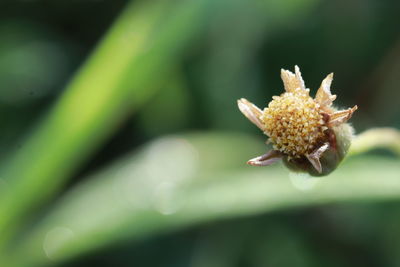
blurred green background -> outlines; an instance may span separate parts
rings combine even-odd
[[[331,91],[339,97],[335,102],[338,107],[359,106],[351,121],[357,133],[376,127],[400,128],[399,88],[400,60],[400,2],[387,0],[250,0],[131,0],[62,0],[54,1],[36,0],[6,1],[0,3],[0,266],[123,266],[220,267],[251,266],[400,266],[400,135],[379,133],[377,139],[390,140],[382,148],[352,155],[331,176],[313,179],[291,173],[280,164],[266,168],[249,167],[244,162],[268,150],[265,136],[238,111],[236,99],[244,97],[263,108],[274,95],[283,93],[280,68],[292,70],[299,64],[307,87],[315,93],[324,77],[331,72],[336,73]]]

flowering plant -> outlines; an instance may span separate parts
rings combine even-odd
[[[320,176],[327,175],[335,169],[344,157],[349,149],[354,129],[347,123],[358,106],[343,110],[338,110],[331,106],[337,95],[332,95],[330,88],[333,78],[333,73],[329,74],[323,81],[314,99],[309,94],[310,90],[306,88],[298,66],[295,66],[295,73],[281,69],[281,77],[284,84],[285,92],[279,96],[273,96],[273,100],[262,110],[244,98],[238,100],[238,107],[243,114],[269,137],[267,142],[272,144],[273,149],[265,154],[249,160],[248,164],[256,166],[266,166],[274,163],[282,159],[286,166],[295,171],[307,172],[314,176]]]

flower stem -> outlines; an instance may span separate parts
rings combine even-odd
[[[381,148],[387,149],[392,151],[400,157],[400,131],[394,128],[372,128],[356,136],[352,143],[349,153],[350,156],[356,155],[367,152],[374,149]]]

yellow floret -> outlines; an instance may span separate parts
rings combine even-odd
[[[297,158],[306,154],[312,151],[324,135],[322,129],[324,124],[322,116],[320,113],[320,106],[308,95],[308,91],[304,90],[298,90],[294,92],[287,92],[279,96],[274,96],[268,107],[264,109],[261,119],[265,126],[265,134],[270,137],[269,141],[273,144],[274,149],[278,150],[291,156]]]

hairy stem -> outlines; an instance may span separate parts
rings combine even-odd
[[[353,141],[349,153],[350,156],[364,153],[374,149],[381,148],[387,149],[395,153],[400,156],[400,131],[394,128],[372,128],[356,136]]]

